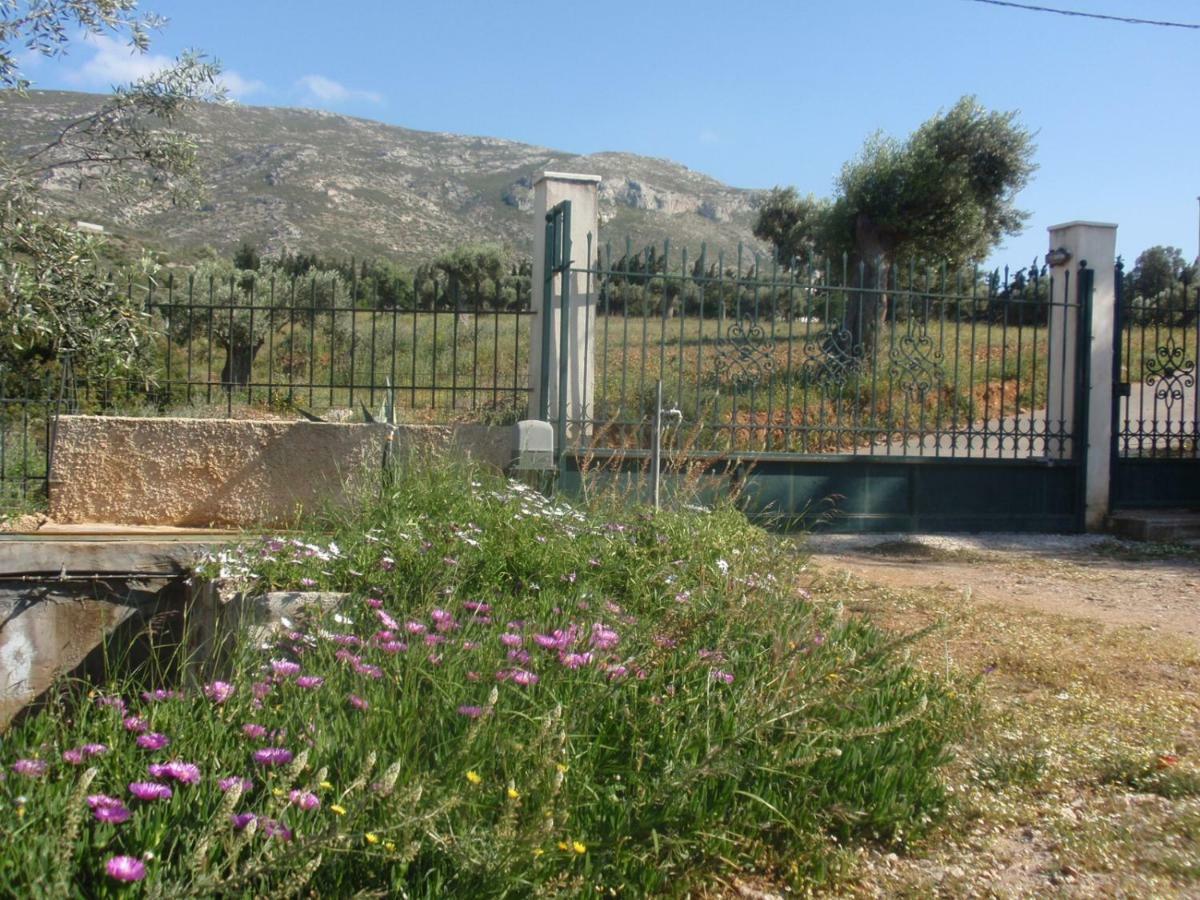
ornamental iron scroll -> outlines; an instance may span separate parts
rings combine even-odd
[[[813,335],[802,343],[801,350],[804,358],[801,367],[805,383],[818,385],[826,395],[838,394],[861,366],[862,346],[854,346],[852,333],[846,327],[822,334]]]
[[[945,372],[942,363],[944,355],[922,327],[916,331],[911,330],[900,337],[892,349],[889,373],[894,383],[912,399],[919,401],[936,386],[945,380]]]
[[[1175,402],[1183,399],[1185,389],[1195,386],[1195,361],[1186,358],[1184,349],[1176,344],[1174,337],[1170,335],[1165,344],[1156,348],[1154,356],[1144,360],[1144,370],[1146,375],[1145,384],[1155,388],[1154,395],[1157,400],[1164,401],[1169,415]]]
[[[769,337],[758,320],[744,315],[729,325],[724,336],[718,340],[717,349],[718,363],[728,369],[732,382],[749,384],[763,381],[770,377],[776,366],[774,341]]]

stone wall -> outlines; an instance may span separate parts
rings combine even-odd
[[[365,465],[378,466],[389,430],[385,425],[262,421],[70,416],[59,419],[50,478],[50,518],[61,523],[85,522],[196,527],[288,526],[301,511],[346,499],[346,481]],[[512,429],[459,424],[455,426],[398,426],[394,442],[400,458],[411,448],[427,448],[453,454],[463,454],[503,470],[510,462]]]

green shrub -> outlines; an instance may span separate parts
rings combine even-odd
[[[90,897],[120,886],[104,872],[107,858],[153,853],[139,887],[178,894],[296,893],[304,883],[324,897],[362,890],[409,897],[684,893],[717,877],[749,872],[802,887],[831,877],[849,840],[900,842],[923,829],[944,803],[937,769],[946,762],[960,708],[949,692],[902,661],[903,639],[812,605],[792,577],[796,557],[732,510],[643,513],[621,521],[559,504],[520,486],[456,466],[411,464],[395,475],[384,498],[324,521],[309,536],[272,538],[223,552],[200,566],[203,577],[224,577],[255,591],[317,587],[350,592],[340,609],[294,622],[272,647],[239,646],[221,684],[159,701],[139,699],[133,682],[111,686],[90,702],[58,705],[23,722],[4,743],[5,781],[0,784],[0,885],[25,896],[50,872]],[[199,766],[198,784],[174,783],[170,800],[137,801],[126,785],[149,779],[148,765],[171,759]],[[132,814],[120,825],[96,821],[86,797],[107,794]],[[171,739],[163,750],[139,749],[121,715],[141,717],[132,725]],[[253,761],[263,747],[283,747],[295,758],[271,767]],[[60,754],[102,742],[108,750],[72,767]],[[49,763],[41,776],[19,775],[10,768],[20,757]],[[217,780],[250,778],[250,790],[222,794]]]

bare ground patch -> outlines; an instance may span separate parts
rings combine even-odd
[[[810,588],[816,602],[841,604],[847,615],[864,615],[889,628],[907,630],[941,622],[939,630],[911,650],[918,665],[961,681],[978,705],[977,725],[946,772],[953,799],[950,815],[927,839],[904,848],[875,848],[860,852],[855,876],[831,893],[865,897],[1200,897],[1200,576],[1200,555],[1193,549],[1092,541],[1077,545],[1050,539],[1040,548],[957,544],[934,539],[932,549],[906,551],[903,541],[870,553],[864,545],[829,548],[817,541]]]

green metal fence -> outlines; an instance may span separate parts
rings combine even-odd
[[[1071,321],[1080,313],[1077,299],[1054,301],[1050,276],[1036,264],[1015,272],[954,271],[910,265],[851,265],[848,260],[794,262],[786,267],[740,250],[734,256],[673,250],[669,244],[636,250],[627,243],[620,253],[609,246],[588,248],[589,265],[575,269],[596,299],[593,406],[577,424],[589,448],[648,448],[656,384],[663,381],[669,442],[692,450],[917,457],[1058,458],[1069,456],[1076,423],[1063,418],[1069,405],[1050,394],[1074,390],[1075,374],[1065,353],[1053,353],[1052,346],[1067,336],[1048,327],[1056,312]]]

